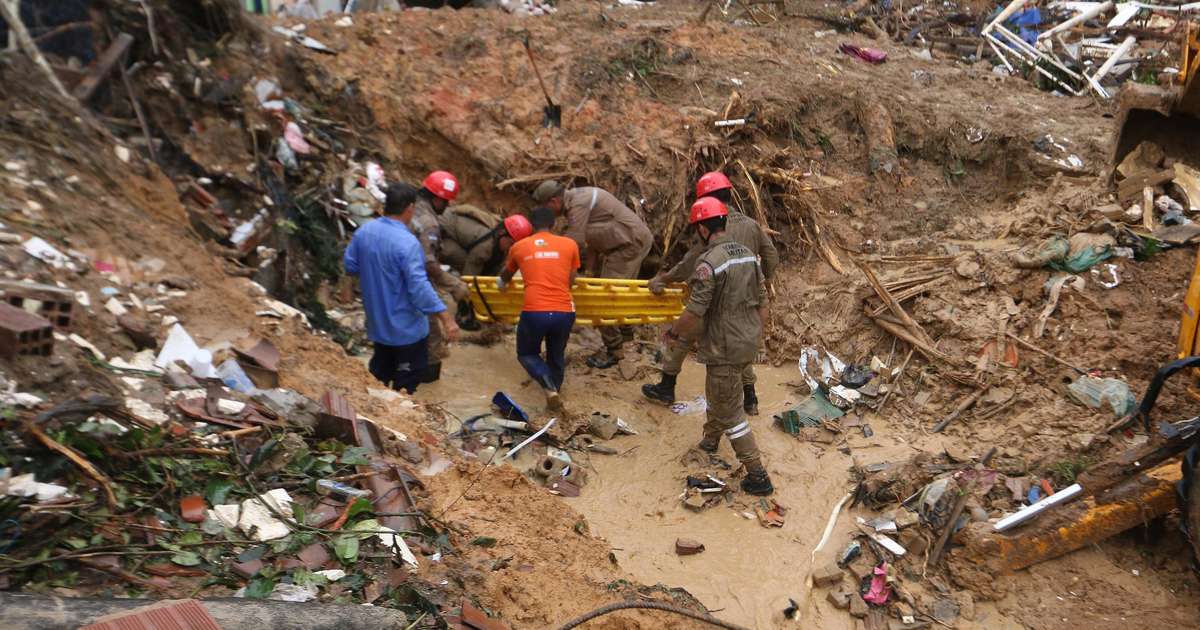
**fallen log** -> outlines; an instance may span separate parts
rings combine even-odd
[[[198,600],[222,628],[255,628],[263,630],[369,630],[405,628],[407,620],[405,614],[398,610],[369,606],[315,604],[233,598]],[[104,599],[47,597],[0,592],[0,627],[11,630],[57,630],[83,626],[102,616],[128,611],[158,602],[150,599]]]
[[[991,523],[975,523],[960,531],[956,539],[965,546],[953,553],[954,563],[962,562],[984,569],[993,575],[1009,573],[1055,558],[1096,543],[1167,513],[1177,505],[1175,484],[1181,477],[1179,461],[1171,461],[1132,478],[1101,494],[1060,506],[1031,523],[1009,533],[996,533]]]

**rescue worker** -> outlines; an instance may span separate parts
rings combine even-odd
[[[413,218],[416,189],[406,184],[397,183],[387,187],[383,216],[358,228],[344,254],[345,272],[360,278],[369,339],[375,344],[368,370],[381,382],[390,387],[413,393],[427,374],[429,319],[440,318],[451,340],[456,338],[458,330],[449,312],[436,294],[426,274],[424,257],[419,243],[408,227]]]
[[[752,495],[769,495],[775,490],[764,466],[744,410],[740,375],[756,355],[767,311],[767,300],[765,279],[757,258],[748,248],[734,241],[726,231],[728,212],[724,204],[712,197],[703,197],[691,206],[689,222],[706,246],[689,280],[690,295],[684,311],[665,334],[669,342],[698,340],[698,359],[706,368],[705,393],[708,403],[700,450],[710,454],[716,454],[722,434],[728,437],[735,453],[748,472],[741,484],[742,490]]]
[[[547,179],[534,190],[534,199],[552,210],[558,216],[566,216],[567,224],[565,235],[577,243],[586,270],[596,277],[620,279],[633,279],[637,277],[644,259],[649,252],[653,242],[652,233],[641,218],[609,192],[596,187],[566,188],[559,182]],[[591,367],[603,369],[615,366],[624,356],[624,342],[633,340],[633,329],[629,326],[616,327],[601,327],[600,332],[605,348],[603,353],[589,358],[586,363]]]
[[[438,217],[457,196],[459,188],[457,180],[454,175],[446,171],[433,171],[423,181],[422,188],[417,191],[414,215],[411,226],[421,245],[425,256],[426,273],[446,307],[451,313],[455,312],[457,304],[468,297],[468,290],[465,282],[442,268],[438,254],[441,237]],[[448,342],[440,321],[431,318],[429,338],[429,366],[425,382],[434,382],[440,378],[442,360],[449,355]]]
[[[771,281],[779,260],[778,252],[766,230],[756,221],[743,213],[729,210],[726,232],[736,242],[746,247],[760,259],[762,271],[767,282]],[[677,377],[690,349],[686,344],[668,344],[664,351],[661,379],[658,384],[643,384],[643,395],[653,401],[671,406],[675,400],[675,386]],[[668,283],[684,282],[691,276],[705,247],[704,243],[698,242],[689,249],[682,260],[668,271],[661,272],[649,281],[649,289],[656,294],[661,294]],[[709,197],[717,199],[728,207],[731,201],[732,184],[723,173],[714,171],[705,174],[696,182],[696,199]],[[749,415],[758,415],[758,401],[755,387],[756,377],[752,363],[747,365],[741,377],[741,383],[743,387],[744,409]]]
[[[517,359],[534,381],[541,385],[546,396],[548,410],[563,411],[560,394],[565,374],[565,351],[575,319],[575,308],[571,291],[580,263],[579,248],[572,239],[550,233],[555,221],[554,212],[547,207],[537,207],[531,213],[532,226],[537,232],[513,245],[509,251],[504,270],[497,281],[500,291],[506,291],[513,276],[519,269],[524,283],[523,307],[517,327]],[[544,341],[545,345],[545,360],[541,355]]]
[[[512,244],[532,234],[533,228],[526,216],[518,214],[503,218],[468,204],[450,206],[438,219],[441,235],[440,260],[464,276],[497,275]]]

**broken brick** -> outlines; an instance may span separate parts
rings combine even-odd
[[[169,563],[156,563],[143,566],[143,570],[152,575],[162,577],[200,577],[209,575],[206,571],[200,569],[185,567]]]
[[[97,618],[93,623],[81,627],[81,630],[149,630],[159,628],[186,628],[192,630],[221,630],[221,627],[202,605],[196,599],[186,600],[166,600],[131,610],[115,613]]]
[[[238,575],[245,579],[250,579],[263,569],[265,565],[261,559],[255,559],[245,562],[234,563],[231,568]]]
[[[280,564],[281,569],[292,569],[302,566],[309,570],[317,570],[324,566],[330,559],[329,554],[322,543],[313,543],[299,550],[295,557],[283,560]]]
[[[204,498],[198,495],[190,495],[183,497],[180,501],[180,509],[181,517],[185,522],[197,523],[204,522],[207,508]]]
[[[817,587],[827,587],[841,582],[843,577],[843,571],[835,563],[829,562],[815,569],[812,576],[814,583]]]
[[[37,314],[45,318],[59,331],[67,331],[71,327],[75,298],[74,293],[69,290],[46,284],[0,280],[0,296],[6,302],[27,312]]]
[[[44,356],[51,356],[54,341],[53,330],[50,321],[41,316],[32,314],[7,303],[0,303],[0,355],[9,356],[23,355]]]
[[[835,590],[830,590],[827,595],[827,599],[835,608],[844,610],[849,608],[851,597],[853,594],[847,591]]]
[[[508,630],[508,626],[499,620],[490,618],[482,611],[470,604],[467,600],[463,600],[462,607],[461,620],[464,625],[475,630]]]
[[[869,607],[863,598],[857,593],[851,594],[849,604],[850,614],[854,617],[862,619],[866,617],[869,612]]]
[[[675,552],[679,555],[693,555],[701,553],[705,550],[705,546],[701,543],[692,539],[678,538],[675,543]]]

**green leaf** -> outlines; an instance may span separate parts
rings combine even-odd
[[[298,503],[293,502],[291,505],[292,515],[295,522],[302,524],[306,523],[306,517],[307,511],[303,506]]]
[[[189,531],[181,536],[176,543],[182,545],[196,545],[203,542],[203,537],[201,533],[196,531]]]
[[[77,538],[73,537],[64,540],[65,543],[73,549],[77,550],[85,547],[89,544],[87,541],[81,538]]]
[[[206,497],[211,505],[225,504],[227,500],[227,497],[234,486],[232,482],[226,479],[214,478],[208,482],[205,493]]]
[[[260,574],[253,579],[247,584],[244,596],[251,599],[261,599],[267,597],[274,589],[276,585],[276,580],[270,577],[265,577]]]
[[[359,538],[355,535],[341,535],[334,539],[333,545],[335,554],[340,560],[347,563],[351,563],[357,561],[359,550]]]
[[[480,536],[475,539],[470,543],[473,545],[488,548],[494,547],[497,543],[497,539],[490,537],[484,536]]]
[[[325,576],[312,572],[304,568],[297,568],[292,573],[292,583],[298,586],[313,586],[320,587],[328,585],[329,581]]]
[[[349,531],[360,532],[357,538],[362,539],[368,538],[379,532],[381,526],[376,519],[365,519],[351,525],[348,529]]]
[[[185,551],[174,554],[171,558],[171,561],[182,566],[195,566],[200,564],[201,560],[200,556],[194,552],[189,551]]]
[[[238,562],[248,562],[262,558],[267,550],[267,546],[258,546],[247,549],[237,556]]]
[[[340,459],[340,463],[346,465],[371,465],[367,455],[370,453],[368,448],[359,446],[347,447]]]
[[[371,512],[373,509],[373,505],[367,498],[358,498],[353,501],[348,510],[348,519],[352,519],[363,513]]]

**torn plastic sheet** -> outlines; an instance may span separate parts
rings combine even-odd
[[[384,546],[395,551],[396,555],[400,556],[403,561],[414,567],[418,566],[417,560],[401,536],[394,530],[385,526],[379,526],[379,531],[375,536]]]
[[[815,346],[807,346],[802,349],[798,362],[799,369],[803,378],[810,389],[810,393],[818,391],[818,382],[810,375],[809,365],[819,366],[821,373],[820,382],[827,385],[835,375],[840,374],[845,370],[846,364],[833,354],[819,349]]]

